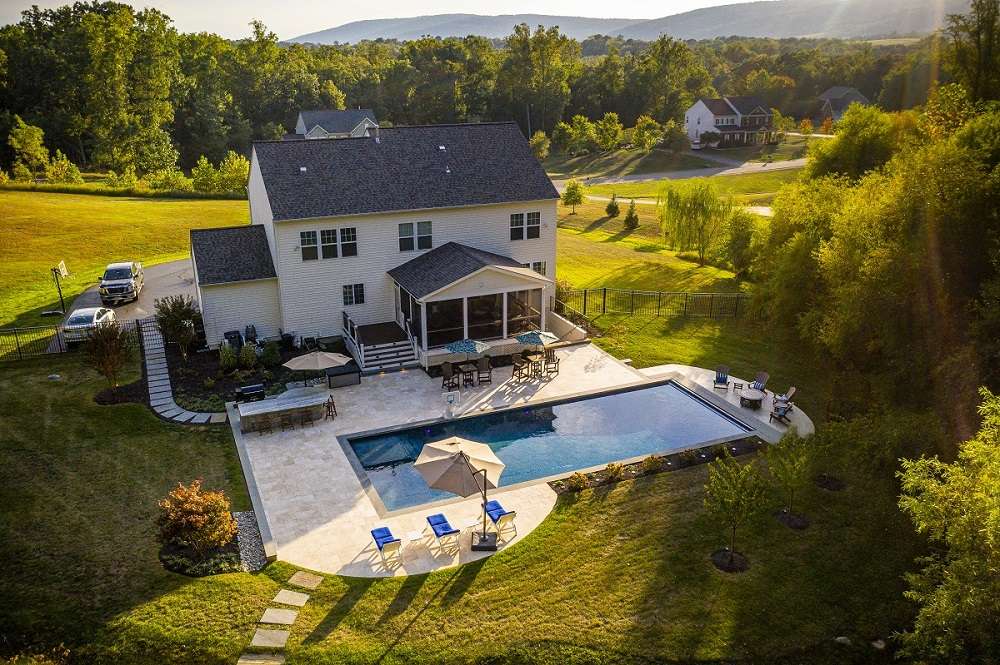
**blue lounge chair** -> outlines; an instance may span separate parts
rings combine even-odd
[[[387,565],[387,559],[401,557],[400,553],[402,544],[400,539],[394,537],[388,527],[379,527],[370,531],[377,548],[383,561],[383,564]]]
[[[769,374],[763,371],[758,373],[754,380],[749,386],[753,389],[764,391],[765,390],[765,386],[769,378]]]
[[[447,519],[444,515],[440,513],[425,517],[430,526],[439,545],[443,545],[443,539],[454,536],[457,545],[459,530],[451,526]]]
[[[716,368],[716,374],[713,386],[714,389],[723,389],[728,390],[729,382],[729,367],[721,365]]]
[[[516,511],[508,511],[504,509],[498,501],[490,500],[484,505],[484,509],[498,534],[502,535],[505,528],[513,528],[515,536],[517,532],[514,522],[516,515]]]
[[[787,424],[791,424],[787,415],[792,411],[794,405],[790,402],[775,402],[769,417],[769,422],[770,422],[776,419],[780,422]]]

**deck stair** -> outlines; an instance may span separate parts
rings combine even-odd
[[[419,366],[409,341],[402,341],[379,344],[362,344],[363,370],[365,374],[372,374]]]

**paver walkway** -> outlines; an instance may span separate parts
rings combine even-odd
[[[290,632],[289,628],[293,625],[300,611],[286,607],[267,607],[263,614],[249,646],[254,648],[271,649],[272,653],[243,653],[237,661],[237,665],[256,665],[261,663],[280,664],[285,663],[285,657],[280,652],[286,645]],[[301,608],[306,604],[310,596],[304,593],[281,588],[272,600],[271,604],[288,605]],[[324,581],[322,576],[306,571],[297,571],[287,580],[288,584],[314,590]],[[277,624],[285,628],[274,628]]]
[[[158,415],[173,422],[195,424],[222,423],[226,421],[226,413],[202,413],[189,411],[177,405],[173,397],[163,338],[156,326],[152,318],[139,321],[147,373],[147,381],[151,407]]]

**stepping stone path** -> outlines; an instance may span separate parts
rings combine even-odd
[[[136,322],[141,332],[147,372],[147,382],[150,398],[150,405],[156,413],[164,419],[179,423],[204,424],[217,424],[226,422],[227,417],[225,413],[201,413],[189,411],[178,406],[174,400],[166,361],[164,341],[153,317]]]
[[[264,612],[249,647],[279,650],[284,649],[291,631],[272,627],[279,626],[290,627],[298,617],[299,610],[286,607],[267,607]],[[284,654],[272,652],[267,654],[259,653],[244,653],[240,657],[236,665],[248,665],[269,664],[280,665],[285,662]],[[281,589],[272,600],[272,604],[276,604],[302,608],[310,598],[309,594],[288,589]],[[314,590],[321,584],[324,578],[319,575],[304,571],[297,571],[288,579],[288,584]]]

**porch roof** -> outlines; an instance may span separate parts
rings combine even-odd
[[[522,267],[520,263],[512,258],[453,242],[448,242],[388,271],[393,280],[416,299],[421,299],[486,268],[496,268],[535,281],[548,281],[542,276]]]

